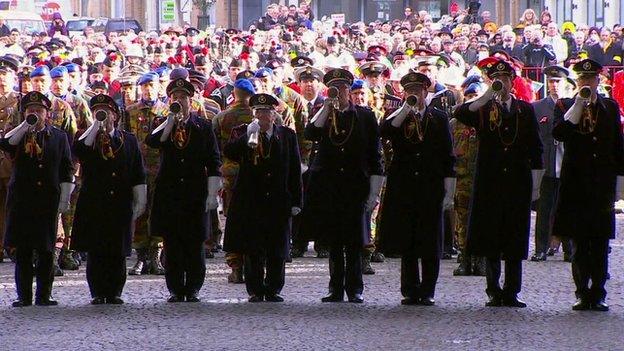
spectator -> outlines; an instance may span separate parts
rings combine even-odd
[[[531,41],[524,49],[524,61],[526,67],[543,67],[547,66],[556,59],[555,53],[550,45],[544,44],[541,32],[534,32]],[[531,79],[537,81],[541,80],[541,70],[531,70],[527,76]]]
[[[536,17],[535,11],[532,9],[526,9],[523,14],[520,20],[519,25],[524,25],[525,27],[533,25],[538,24],[538,20]]]
[[[543,43],[550,45],[553,49],[556,56],[556,60],[557,64],[561,65],[568,57],[568,45],[567,41],[562,38],[559,34],[558,28],[556,22],[550,22],[546,28],[546,36]]]
[[[10,35],[10,30],[6,24],[6,19],[5,21],[4,17],[0,16],[0,37],[6,37]]]
[[[540,16],[540,24],[543,26],[541,27],[546,27],[552,22],[552,18],[551,13],[547,10],[543,10]]]
[[[57,12],[53,14],[52,22],[48,31],[48,35],[51,37],[55,37],[55,34],[59,33],[60,35],[67,36],[69,35],[69,33],[64,20],[62,19],[62,15]]]
[[[573,37],[574,39],[572,49],[570,50],[570,54],[568,58],[565,63],[566,67],[568,67],[585,58],[587,58],[588,48],[585,44],[585,34],[581,31],[575,32]]]
[[[420,22],[418,18],[415,16],[410,7],[406,7],[404,11],[404,14],[405,16],[403,20],[409,22],[411,26],[411,28],[415,28],[419,23]]]
[[[488,23],[493,22],[491,19],[491,12],[486,10],[481,13],[481,18],[479,22],[482,27],[486,25]]]
[[[502,34],[502,43],[491,48],[491,53],[498,51],[503,51],[507,53],[511,57],[516,57],[522,60],[524,60],[523,44],[517,44],[516,39],[516,34],[513,32],[506,32]]]
[[[465,67],[466,71],[476,64],[478,58],[477,51],[473,48],[469,46],[469,38],[461,36],[457,40],[457,53],[461,55],[465,63]]]
[[[614,41],[608,28],[604,27],[600,33],[600,41],[590,46],[588,50],[589,58],[597,62],[603,66],[612,66],[621,65],[622,61],[622,43],[619,41]]]

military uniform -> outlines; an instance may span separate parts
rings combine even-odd
[[[18,93],[14,92],[10,92],[5,95],[0,97],[0,137],[4,137],[5,133],[14,127],[19,117],[18,106],[20,97]],[[9,181],[12,170],[12,161],[8,154],[0,151],[0,199],[6,199]],[[6,205],[5,201],[0,201],[0,262],[2,262],[4,258],[4,248],[3,243],[5,227],[5,219]]]

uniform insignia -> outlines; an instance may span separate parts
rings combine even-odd
[[[540,120],[539,123],[542,124],[546,123],[548,121],[548,117],[547,116],[543,116]]]
[[[590,70],[592,65],[591,64],[590,62],[585,62],[583,65],[583,69],[588,70]]]
[[[30,100],[30,101],[34,102],[38,100],[38,99],[37,95],[31,95]]]
[[[336,77],[334,78],[340,77],[341,73],[339,70],[335,70],[333,73],[333,77]]]
[[[179,80],[176,84],[178,87],[182,87],[184,85],[184,81],[183,80]]]
[[[505,69],[505,65],[503,63],[499,63],[497,66],[497,70],[502,71]]]
[[[258,102],[263,103],[267,102],[266,101],[266,98],[264,96],[260,96],[258,99]]]

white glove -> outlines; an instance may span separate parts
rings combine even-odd
[[[584,107],[589,100],[587,99],[581,98],[579,94],[577,94],[574,104],[571,107],[564,115],[565,120],[570,122],[575,125],[579,123],[582,116],[583,110]]]
[[[253,134],[254,133],[258,133],[260,130],[259,120],[257,119],[253,119],[253,120],[247,127],[247,136],[249,136]]]
[[[369,195],[365,205],[367,212],[372,212],[377,205],[379,201],[380,192],[385,180],[385,177],[378,175],[371,175],[370,180],[370,186]]]
[[[8,132],[4,137],[9,139],[9,144],[12,145],[17,145],[19,144],[26,133],[31,126],[24,120],[24,121],[15,128]]]
[[[71,194],[75,188],[75,184],[73,183],[62,183],[60,184],[61,192],[59,200],[59,204],[57,212],[60,213],[64,213],[68,211],[70,207],[70,202]]]
[[[95,119],[90,127],[80,136],[79,141],[83,141],[84,139],[84,144],[87,146],[92,146],[94,143],[97,136],[97,134],[99,130],[102,125],[102,122],[96,119]]]
[[[491,101],[494,95],[494,92],[491,87],[489,89],[485,91],[485,93],[472,102],[471,102],[469,106],[469,110],[472,112],[476,112],[477,111],[486,104],[490,101]]]
[[[387,117],[388,120],[391,120],[391,125],[396,128],[400,127],[409,113],[413,108],[405,102],[404,102],[402,106]]]
[[[533,188],[532,193],[531,201],[536,201],[540,196],[540,189],[543,176],[546,170],[542,169],[535,169],[531,171],[532,175]]]
[[[205,208],[205,212],[216,209],[218,207],[218,203],[217,194],[221,190],[222,186],[222,181],[221,177],[216,176],[208,177],[208,195],[206,201]]]
[[[298,215],[301,211],[301,208],[297,207],[292,207],[291,210],[291,214],[293,217]]]
[[[615,195],[616,195],[615,201],[624,200],[624,176],[617,176],[616,185],[616,191]]]
[[[308,169],[309,167],[305,164],[301,163],[301,174],[305,173]]]
[[[443,210],[448,210],[454,207],[454,198],[456,187],[456,178],[450,177],[446,177],[448,178],[444,178],[444,182],[445,194],[442,206],[443,206]]]
[[[140,184],[133,187],[133,203],[132,212],[133,210],[132,220],[134,221],[142,215],[145,211],[146,206],[147,202],[147,184]]]

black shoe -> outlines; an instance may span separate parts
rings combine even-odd
[[[591,309],[594,311],[599,311],[604,312],[609,311],[609,307],[604,300],[605,299],[601,299],[591,305]]]
[[[50,298],[42,298],[40,299],[36,299],[35,301],[35,305],[40,306],[54,306],[58,305],[58,302]]]
[[[378,251],[374,251],[371,257],[371,262],[378,263],[382,263],[385,261],[385,257],[384,254]]]
[[[501,296],[497,296],[491,295],[493,296],[489,296],[489,300],[487,301],[485,305],[488,307],[498,307],[502,306],[502,301],[500,297]]]
[[[452,253],[448,252],[444,252],[442,255],[441,259],[444,260],[449,260],[453,258],[452,255]]]
[[[304,252],[306,251],[297,248],[293,248],[291,251],[291,258],[300,258],[304,256]]]
[[[534,262],[546,261],[547,260],[547,256],[546,253],[542,252],[536,252],[535,254],[531,256],[530,260]]]
[[[580,298],[573,304],[572,309],[572,310],[577,311],[590,310],[592,307],[590,303],[585,299]]]
[[[105,304],[105,302],[106,302],[104,297],[96,297],[92,299],[91,302],[92,305],[98,305]]]
[[[372,268],[370,259],[366,258],[363,258],[362,261],[362,274],[367,275],[373,275],[376,273],[374,269]]]
[[[558,252],[558,248],[549,248],[547,252],[547,256],[554,256],[554,254]]]
[[[329,252],[326,250],[322,249],[318,251],[317,252],[317,258],[329,258]]]
[[[21,300],[17,300],[12,303],[12,307],[17,307],[15,308],[31,306],[32,304],[32,302],[31,301]]]
[[[113,296],[115,297],[110,297],[106,298],[106,303],[108,304],[112,304],[119,305],[124,304],[124,301],[118,296]]]
[[[322,302],[343,302],[344,298],[344,296],[339,294],[329,294],[321,299]]]
[[[184,296],[180,295],[174,295],[176,294],[172,295],[168,298],[167,302],[174,303],[184,302],[185,300]]]
[[[419,300],[419,305],[427,306],[431,306],[435,305],[435,301],[434,298],[430,297],[425,297],[420,299]]]
[[[470,257],[465,257],[467,258],[462,257],[462,262],[460,262],[459,266],[453,271],[453,275],[456,276],[469,276],[472,274],[471,263]]]
[[[253,303],[263,302],[263,296],[262,296],[253,295],[248,298],[248,302]]]
[[[521,300],[516,297],[518,296],[511,296],[513,297],[504,298],[502,301],[502,305],[508,307],[524,308],[527,307],[527,304]]]
[[[348,302],[353,303],[363,303],[364,301],[364,300],[361,294],[356,294],[352,296],[349,296],[348,298]]]
[[[200,299],[198,297],[198,293],[196,292],[195,292],[188,294],[186,297],[186,302],[190,302],[194,303],[196,302],[200,302]]]
[[[265,296],[265,301],[270,302],[283,302],[284,300],[284,298],[279,295],[275,294],[276,295],[269,295]]]
[[[401,305],[416,305],[419,303],[419,299],[417,298],[410,297],[406,297],[401,300]]]

